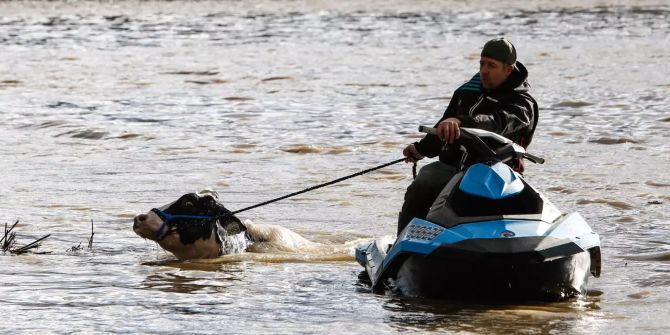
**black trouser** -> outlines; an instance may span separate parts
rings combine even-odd
[[[405,194],[405,200],[398,218],[398,230],[398,236],[413,218],[418,218],[425,219],[429,211],[431,206],[439,194],[456,172],[456,167],[438,161],[426,165],[420,169],[415,180],[409,186]]]

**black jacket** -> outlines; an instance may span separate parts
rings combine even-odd
[[[482,86],[479,72],[473,76],[470,80],[455,91],[450,102],[441,119],[437,122],[436,126],[442,121],[450,117],[457,117],[461,122],[461,126],[482,129],[494,132],[506,137],[526,148],[531,142],[538,120],[538,104],[528,92],[530,87],[527,81],[528,72],[522,63],[516,62],[515,68],[508,78],[496,89],[488,92]],[[434,157],[440,154],[443,144],[436,135],[428,135],[415,144],[418,151],[423,155],[429,157]]]

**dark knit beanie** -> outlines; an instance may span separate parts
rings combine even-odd
[[[497,38],[489,41],[485,44],[482,50],[481,55],[483,57],[487,57],[495,59],[510,65],[514,65],[517,57],[515,48],[511,42],[504,38]]]

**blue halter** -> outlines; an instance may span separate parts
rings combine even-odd
[[[176,220],[194,220],[201,221],[206,220],[213,221],[217,220],[220,216],[205,216],[183,215],[173,215],[165,212],[157,208],[154,208],[150,210],[160,217],[164,222],[154,236],[154,240],[158,242],[164,239],[172,225],[170,223]]]

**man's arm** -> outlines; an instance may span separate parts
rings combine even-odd
[[[489,114],[478,114],[474,116],[466,115],[455,116],[461,121],[461,127],[468,127],[477,128],[494,132],[512,139],[517,136],[522,135],[531,131],[534,124],[534,115],[532,102],[522,96],[509,102],[499,102],[494,110]]]
[[[415,147],[420,154],[424,156],[430,157],[434,157],[440,154],[441,149],[444,143],[442,141],[437,135],[427,134],[424,138],[414,144]],[[451,100],[443,115],[434,127],[438,128],[442,122],[448,119],[456,116],[457,112],[457,101],[460,100],[460,94],[459,90],[456,90],[453,95]]]

